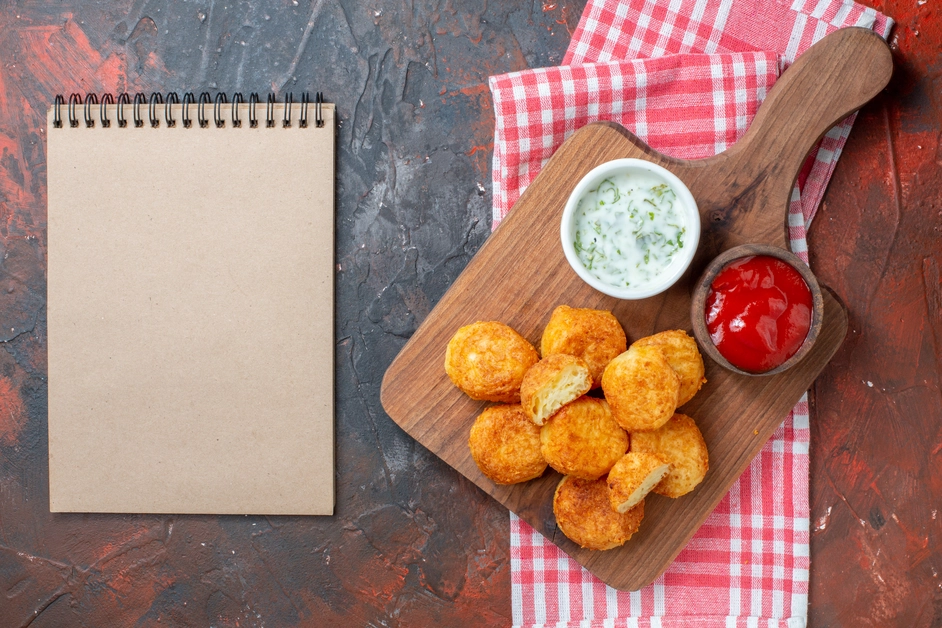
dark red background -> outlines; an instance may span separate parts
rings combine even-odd
[[[375,3],[314,1],[172,3],[168,0],[66,1],[54,3],[14,2],[0,9],[0,535],[0,626],[93,626],[490,625],[511,623],[507,512],[398,430],[382,411],[377,394],[385,367],[489,234],[493,121],[486,81],[489,74],[559,63],[584,3],[483,2]],[[46,425],[45,222],[45,109],[58,92],[323,91],[338,105],[337,260],[337,515],[331,518],[99,515],[53,515],[48,512]],[[889,88],[862,111],[810,235],[812,266],[821,280],[835,289],[850,311],[852,332],[813,390],[811,626],[942,626],[942,517],[942,208],[942,96],[942,16],[936,0],[873,4],[899,22],[892,40],[897,72]]]

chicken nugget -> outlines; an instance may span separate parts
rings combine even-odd
[[[556,353],[562,353],[582,358],[588,364],[593,380],[593,389],[601,386],[602,374],[607,364],[627,349],[627,339],[622,326],[610,311],[584,308],[573,308],[561,304],[554,310],[541,338],[541,354],[545,356]]]
[[[630,432],[656,429],[668,421],[677,407],[681,380],[671,367],[660,348],[653,346],[632,346],[629,350],[616,357],[605,369],[602,380],[602,390],[611,407],[614,418],[622,428]]]
[[[476,419],[470,431],[469,444],[472,456],[481,471],[497,484],[512,484],[526,481],[539,477],[548,466],[540,451],[540,429],[526,415],[519,404],[488,407]]]
[[[653,492],[672,498],[677,498],[690,492],[704,479],[709,467],[708,449],[699,429],[691,417],[677,413],[663,426],[656,431],[632,433],[631,438],[631,452],[651,453],[671,465],[670,472],[654,487]]]
[[[639,528],[644,515],[644,500],[622,514],[613,510],[609,502],[608,489],[605,479],[587,480],[566,476],[560,482],[554,494],[553,509],[559,529],[570,539],[584,548],[595,550],[607,550],[623,545]]]
[[[629,442],[628,435],[614,420],[606,400],[584,396],[564,406],[543,425],[540,436],[542,456],[557,472],[585,479],[596,479],[604,475],[627,450]]]
[[[608,473],[607,482],[609,488],[611,506],[620,513],[624,513],[642,501],[645,497],[664,477],[670,471],[670,465],[654,455],[649,453],[630,451],[618,461]]]
[[[524,411],[536,425],[543,425],[545,421],[563,406],[589,392],[592,385],[592,380],[588,365],[581,359],[567,354],[553,354],[545,357],[529,369],[524,377],[520,391],[521,401]]]
[[[668,330],[638,340],[631,346],[656,346],[660,348],[668,362],[680,378],[680,389],[678,406],[681,406],[692,399],[706,381],[704,364],[695,339],[682,330]]]
[[[445,358],[445,371],[455,385],[473,399],[511,403],[520,403],[520,385],[527,370],[538,361],[539,357],[534,347],[516,331],[501,322],[477,322],[459,329],[448,343]]]

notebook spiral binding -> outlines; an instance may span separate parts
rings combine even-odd
[[[153,92],[148,96],[139,92],[132,97],[126,91],[116,97],[108,92],[99,99],[96,93],[85,94],[71,93],[67,103],[62,95],[56,95],[54,103],[53,124],[55,128],[63,128],[62,108],[66,106],[69,127],[79,127],[82,117],[87,128],[94,127],[93,107],[99,107],[98,120],[103,128],[109,128],[112,122],[107,113],[108,105],[116,105],[116,123],[119,128],[129,127],[125,114],[125,106],[131,106],[133,127],[145,127],[145,121],[142,109],[147,108],[146,117],[151,127],[158,128],[161,124],[159,109],[163,106],[163,120],[167,127],[176,127],[177,121],[172,114],[172,105],[182,104],[181,124],[185,128],[192,128],[193,120],[190,116],[190,106],[196,106],[196,122],[202,129],[209,126],[208,108],[212,107],[212,121],[218,129],[225,126],[225,120],[222,115],[222,106],[231,104],[225,93],[217,93],[214,98],[207,92],[202,92],[198,98],[191,92],[186,92],[181,99],[176,92],[169,92],[165,98],[160,92]],[[325,124],[322,108],[324,101],[323,93],[318,91],[312,104],[308,92],[303,92],[301,100],[301,111],[298,121],[298,126],[305,129],[308,125],[308,107],[314,105],[314,126],[322,128]],[[234,127],[243,127],[239,114],[239,105],[246,103],[241,92],[232,94],[231,107],[231,120]],[[248,128],[256,128],[259,124],[256,110],[260,101],[258,93],[251,92],[248,100],[249,110]],[[267,95],[265,126],[271,128],[276,126],[274,109],[278,101],[273,93]],[[292,106],[294,102],[293,93],[285,93],[283,101],[285,107],[281,125],[286,128],[292,126]],[[80,107],[84,110],[80,116],[78,112]]]

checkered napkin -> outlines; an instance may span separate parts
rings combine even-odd
[[[675,157],[701,158],[723,151],[743,134],[780,70],[821,37],[843,26],[866,26],[886,37],[893,24],[887,17],[847,0],[804,1],[764,0],[589,0],[561,67],[523,71],[490,78],[496,118],[493,171],[495,227],[564,139],[581,126],[596,120],[616,120],[657,149]],[[637,592],[618,592],[606,586],[517,517],[511,514],[512,618],[516,626],[627,626],[677,628],[752,626],[800,628],[806,625],[809,565],[808,449],[810,436],[807,398],[803,398],[666,572],[651,585]],[[827,133],[805,166],[793,193],[788,217],[792,250],[807,261],[805,235],[852,125],[853,116]]]

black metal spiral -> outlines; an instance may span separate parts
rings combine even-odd
[[[268,94],[266,109],[266,127],[271,128],[275,127],[274,112],[274,106],[276,102],[276,96],[272,93]]]
[[[186,92],[183,97],[182,106],[182,123],[185,128],[192,128],[192,122],[189,116],[189,105],[196,103],[196,98],[192,92]]]
[[[215,126],[222,129],[225,125],[225,121],[222,116],[221,109],[222,105],[227,104],[227,96],[221,92],[216,94],[214,101],[214,110],[213,114]]]
[[[249,100],[249,114],[250,128],[258,128],[258,120],[256,110],[257,106],[259,102],[259,96],[256,92],[251,92]]]
[[[75,111],[76,107],[82,103],[82,96],[76,93],[72,93],[69,98],[68,107],[68,114],[70,127],[74,128],[79,126],[79,122]]]
[[[158,92],[153,92],[149,99],[148,115],[150,122],[152,128],[158,128],[160,124],[160,120],[156,113],[157,109],[157,106],[163,104],[163,96]]]
[[[239,116],[239,111],[238,107],[244,102],[241,92],[234,92],[232,100],[231,118],[233,127],[237,128],[241,128],[241,120]]]
[[[147,101],[146,95],[142,93],[139,93],[134,96],[132,110],[134,122],[134,126],[139,128],[144,126],[143,118],[141,116],[140,109]]]
[[[318,91],[316,94],[315,121],[316,127],[321,128],[325,126],[325,121],[323,115],[322,106],[324,103],[324,99],[323,92]]]
[[[226,121],[222,107],[230,103],[225,93],[219,92],[213,98],[209,92],[201,92],[198,98],[191,92],[185,92],[181,100],[176,92],[168,92],[165,98],[160,92],[153,92],[148,96],[142,93],[130,94],[123,92],[116,97],[109,93],[102,94],[101,99],[94,93],[83,94],[71,93],[67,102],[61,94],[55,96],[53,108],[53,128],[63,128],[62,108],[67,106],[67,115],[70,128],[80,127],[79,107],[83,107],[82,115],[86,128],[92,128],[97,124],[92,107],[97,105],[99,110],[97,119],[102,128],[111,128],[111,120],[108,116],[108,106],[115,106],[117,128],[125,128],[129,125],[125,115],[125,106],[131,105],[134,127],[140,128],[145,126],[143,107],[147,107],[147,120],[152,128],[158,128],[161,123],[159,109],[163,105],[163,118],[167,127],[175,127],[174,106],[181,105],[181,124],[185,128],[193,128],[189,105],[197,105],[197,123],[202,129],[209,126],[207,107],[212,105],[214,125],[218,128],[225,127]],[[247,102],[240,91],[232,95],[230,120],[234,128],[243,128],[239,107]],[[282,128],[293,127],[292,114],[295,103],[293,93],[287,91],[283,98]],[[309,128],[309,107],[312,103],[309,93],[303,92],[301,98],[297,128]],[[257,128],[259,124],[257,110],[260,100],[259,93],[251,92],[248,101],[248,128]],[[268,93],[266,101],[265,127],[272,128],[276,127],[275,110],[278,100],[274,93]],[[324,97],[322,92],[316,92],[314,102],[314,126],[325,127],[323,112]]]
[[[61,108],[65,103],[64,99],[62,95],[56,95],[54,102],[53,123],[53,128],[62,128]]]
[[[84,116],[85,124],[86,128],[91,128],[96,125],[91,113],[91,106],[94,104],[98,104],[98,99],[96,94],[91,93],[86,95],[85,101]]]
[[[197,105],[197,120],[200,127],[205,129],[208,125],[208,120],[205,116],[204,106],[211,104],[211,95],[207,92],[202,92],[199,97]]]
[[[172,128],[176,126],[176,121],[173,116],[172,109],[173,105],[179,104],[179,98],[176,92],[169,92],[167,95],[165,110],[164,115],[167,126]]]
[[[291,111],[293,107],[293,94],[289,92],[285,94],[284,102],[283,125],[284,128],[288,128],[291,127]]]
[[[111,122],[107,114],[107,107],[115,103],[113,95],[109,93],[105,93],[102,97],[100,105],[99,116],[102,128],[108,128],[111,126]]]
[[[123,128],[127,127],[127,122],[124,116],[124,105],[130,104],[131,100],[127,93],[121,93],[117,99],[116,112],[119,127]]]

